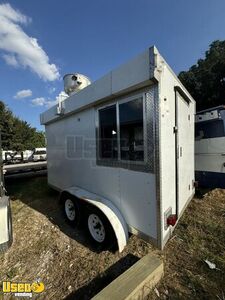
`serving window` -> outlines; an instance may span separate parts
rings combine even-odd
[[[113,105],[106,108],[100,109],[99,112],[99,155],[101,159],[116,159],[118,158],[117,135],[117,128],[116,105]]]
[[[124,166],[120,164],[129,164],[129,166],[133,164],[140,165],[145,163],[146,152],[145,135],[146,130],[145,129],[145,98],[143,94],[141,95],[132,97],[118,101],[108,106],[102,107],[97,110],[97,134],[98,138],[97,149],[97,160],[99,163],[104,162],[104,165]]]
[[[134,161],[144,161],[144,140],[143,131],[144,133],[143,126],[144,126],[143,121],[143,98],[138,98],[125,103],[119,104],[119,118],[120,140],[120,146],[121,160]]]

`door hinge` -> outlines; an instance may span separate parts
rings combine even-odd
[[[173,128],[174,133],[177,133],[178,132],[178,128],[179,127],[175,126]]]

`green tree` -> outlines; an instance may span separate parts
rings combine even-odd
[[[0,103],[0,126],[2,141],[2,145],[3,149],[11,149],[12,147],[13,129],[13,123],[14,121],[12,113],[4,104],[1,100]]]
[[[2,139],[2,148],[5,150],[13,150],[20,151],[33,148],[40,147],[45,147],[45,137],[44,132],[35,130],[37,129],[32,127],[25,121],[21,120],[17,117],[15,117],[12,113],[5,105],[1,100],[0,102],[0,127]]]
[[[184,71],[180,73],[178,77],[196,101],[197,110],[205,109],[211,107],[225,104],[225,41],[219,41],[217,40],[212,43],[207,51],[206,51],[204,59],[199,59],[196,65],[193,65],[188,71]]]

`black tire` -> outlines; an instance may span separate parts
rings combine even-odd
[[[86,208],[86,227],[90,240],[94,246],[101,250],[111,248],[115,246],[116,244],[116,239],[114,231],[110,223],[107,218],[100,210],[93,206],[89,206],[87,207]],[[97,237],[93,232],[93,227],[94,227],[97,234]]]
[[[61,199],[61,202],[64,216],[68,224],[74,227],[78,226],[78,225],[80,221],[80,213],[79,204],[77,200],[72,195],[68,194],[64,194]]]

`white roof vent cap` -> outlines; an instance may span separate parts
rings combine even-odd
[[[90,79],[86,76],[78,73],[75,73],[71,74],[67,74],[63,77],[64,83],[64,90],[69,96],[73,94],[78,92],[86,87],[91,84],[91,83]]]

